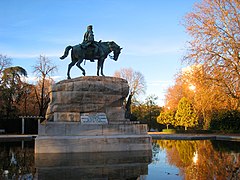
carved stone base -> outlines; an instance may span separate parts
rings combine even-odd
[[[82,77],[66,80],[61,81],[53,85],[50,94],[50,103],[46,115],[47,120],[50,121],[62,122],[64,121],[69,122],[73,122],[80,121],[80,113],[105,113],[108,121],[108,123],[119,121],[128,121],[130,120],[125,118],[125,109],[123,104],[124,100],[128,95],[129,89],[128,82],[124,79],[113,77],[84,76]]]

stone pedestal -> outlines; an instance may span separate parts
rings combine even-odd
[[[147,133],[147,125],[143,124],[134,124],[125,118],[125,110],[123,106],[123,100],[127,97],[129,89],[127,81],[121,78],[109,77],[82,77],[73,79],[61,81],[52,87],[51,98],[50,104],[47,111],[47,120],[40,124],[39,123],[38,136],[35,141],[35,153],[68,153],[91,152],[129,151],[151,151],[151,138]]]
[[[47,121],[63,122],[80,121],[81,113],[105,113],[110,124],[117,121],[125,122],[130,120],[125,119],[125,110],[123,106],[123,101],[127,96],[129,91],[129,87],[127,81],[123,79],[114,77],[86,76],[68,80],[63,80],[52,86],[51,94],[50,99],[50,104],[47,111],[46,115]]]

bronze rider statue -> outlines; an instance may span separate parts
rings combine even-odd
[[[87,27],[87,31],[85,32],[83,42],[81,44],[84,49],[88,49],[86,48],[89,47],[91,44],[94,47],[93,58],[89,60],[92,62],[94,62],[94,55],[96,55],[98,51],[98,46],[94,40],[93,27],[94,26],[90,25]]]

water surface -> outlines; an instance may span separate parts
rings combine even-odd
[[[152,148],[152,152],[141,151],[135,152],[119,152],[97,153],[52,154],[34,154],[34,141],[5,142],[0,142],[0,179],[52,179],[139,179],[200,179],[240,179],[240,142],[222,141],[198,140],[191,141],[185,140],[153,140]]]

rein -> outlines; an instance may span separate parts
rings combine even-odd
[[[108,41],[108,45],[111,52],[114,51],[113,48],[112,44],[109,42]],[[109,58],[113,60],[114,58],[115,57],[109,54],[109,56],[108,54]]]

